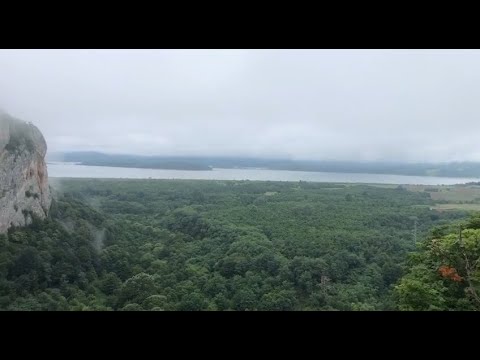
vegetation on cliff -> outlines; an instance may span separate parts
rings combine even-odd
[[[36,148],[35,141],[32,130],[33,125],[19,120],[14,119],[8,116],[4,115],[2,121],[8,122],[9,128],[9,141],[4,148],[11,153],[19,153],[25,150],[33,154]]]

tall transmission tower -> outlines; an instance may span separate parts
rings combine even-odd
[[[413,237],[414,245],[416,245],[417,241],[417,227],[418,217],[414,216],[411,216],[410,219],[414,221]]]
[[[462,235],[463,226],[461,225],[460,224],[459,231],[459,243],[462,248],[464,245]]]
[[[417,220],[419,219],[415,218],[414,221],[414,242],[415,246],[417,242]]]

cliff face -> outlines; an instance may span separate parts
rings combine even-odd
[[[32,223],[32,215],[42,219],[47,217],[51,201],[48,183],[48,176],[46,164],[44,159],[47,150],[47,146],[44,138],[40,131],[34,125],[15,119],[5,113],[0,113],[0,233],[4,233],[12,226],[24,226]]]

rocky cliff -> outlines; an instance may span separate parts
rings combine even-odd
[[[34,125],[13,118],[7,114],[0,112],[0,233],[4,233],[12,226],[24,226],[30,224],[34,216],[43,219],[47,216],[51,202],[46,164],[44,159],[47,150],[47,146],[44,138],[40,131]]]

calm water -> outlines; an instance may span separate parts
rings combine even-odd
[[[467,183],[480,180],[472,178],[454,178],[374,174],[354,173],[338,173],[291,171],[256,169],[215,169],[207,171],[168,170],[89,166],[78,165],[74,163],[68,163],[48,162],[49,177],[76,178],[93,178],[158,179],[191,179],[214,180],[242,180],[285,181],[335,182],[344,183],[366,183],[389,184],[448,185]]]

